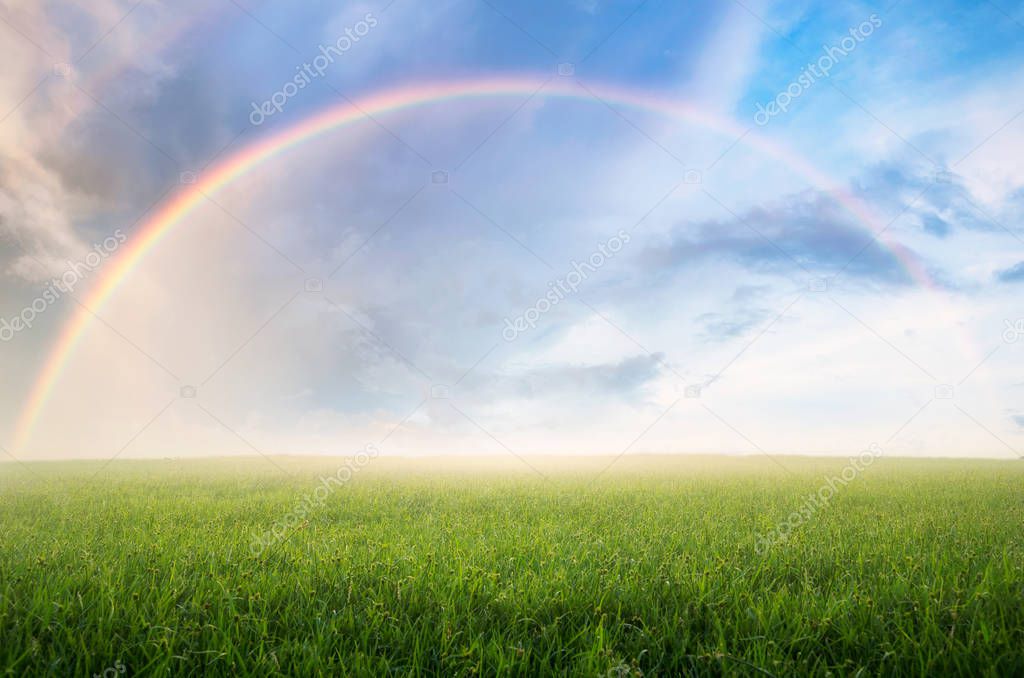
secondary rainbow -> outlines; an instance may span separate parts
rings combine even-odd
[[[59,334],[31,390],[16,427],[15,450],[23,449],[78,343],[94,316],[88,311],[98,312],[146,255],[158,244],[163,236],[211,195],[266,161],[328,131],[377,116],[447,100],[500,97],[568,98],[652,111],[692,123],[753,148],[781,162],[821,190],[829,193],[871,233],[881,233],[884,229],[866,206],[806,159],[730,119],[706,112],[686,102],[669,100],[613,86],[587,84],[586,88],[561,79],[542,77],[515,77],[410,85],[372,94],[352,103],[335,105],[255,142],[202,173],[196,184],[185,186],[159,208],[138,228],[138,235],[124,246],[110,263],[83,302]],[[915,281],[931,288],[932,282],[924,268],[899,245],[883,238],[879,239],[892,252]]]

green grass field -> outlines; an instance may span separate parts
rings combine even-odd
[[[847,460],[783,459],[789,473],[763,458],[624,458],[597,479],[608,459],[536,462],[546,479],[514,461],[401,460],[381,457],[357,467],[350,481],[316,493],[320,475],[335,475],[341,460],[276,458],[288,476],[263,459],[0,465],[0,665],[11,675],[610,675],[1024,675],[1024,462],[877,460],[767,550],[756,545],[847,464]]]

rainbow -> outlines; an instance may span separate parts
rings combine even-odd
[[[372,94],[354,102],[332,106],[291,126],[256,141],[204,172],[195,184],[184,186],[137,228],[138,234],[115,255],[82,303],[62,329],[48,355],[17,421],[14,448],[21,451],[30,439],[35,426],[76,347],[93,317],[91,312],[98,312],[151,250],[176,225],[213,194],[265,162],[324,133],[380,115],[403,111],[419,106],[453,100],[535,96],[542,99],[558,98],[592,101],[655,112],[699,126],[740,142],[785,164],[817,188],[828,193],[874,235],[884,229],[865,205],[802,157],[730,119],[711,114],[688,103],[657,98],[649,94],[606,85],[582,87],[566,80],[543,77],[511,77],[411,85]],[[903,247],[884,238],[880,240],[890,249],[914,280],[928,287],[933,286],[927,273]]]

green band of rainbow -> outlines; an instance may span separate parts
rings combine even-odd
[[[884,230],[865,205],[802,157],[730,119],[705,112],[685,102],[667,100],[611,86],[587,84],[586,90],[565,80],[531,77],[513,77],[414,85],[396,88],[367,96],[355,102],[333,106],[250,145],[204,172],[196,184],[186,187],[162,205],[138,229],[138,233],[114,258],[83,301],[85,308],[98,312],[142,260],[173,227],[188,215],[210,195],[272,158],[326,132],[376,116],[448,100],[513,96],[519,97],[566,98],[617,105],[659,113],[694,124],[753,148],[782,163],[821,190],[829,193],[869,232],[876,235]],[[14,449],[21,450],[30,439],[35,426],[78,343],[93,317],[88,310],[77,308],[54,344],[33,386],[16,426]],[[915,281],[931,288],[932,284],[927,272],[899,244],[879,239],[895,256]]]

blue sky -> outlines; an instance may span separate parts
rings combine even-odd
[[[539,83],[536,94],[443,101],[370,117],[277,155],[220,191],[176,227],[95,315],[28,441],[15,444],[16,420],[56,338],[118,251],[0,344],[0,446],[16,458],[346,453],[376,443],[387,454],[613,454],[630,453],[851,454],[876,443],[891,455],[1018,457],[1024,450],[1023,308],[1024,122],[1024,6],[1020,3],[614,2],[409,1],[344,3],[211,2],[105,2],[82,8],[65,2],[0,5],[4,75],[0,77],[0,274],[0,318],[11,321],[43,294],[47,284],[118,230],[130,243],[141,216],[232,155],[329,107],[411,85],[519,76]],[[333,63],[255,127],[250,115],[327,46],[358,33]],[[597,96],[611,87],[690,107],[716,123],[710,126]],[[565,284],[591,256],[601,262],[574,284]],[[551,96],[563,86],[578,87],[578,98]]]

